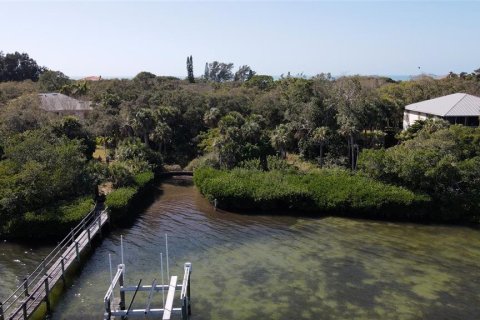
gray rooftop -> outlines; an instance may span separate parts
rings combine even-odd
[[[445,117],[466,116],[480,116],[480,97],[475,96],[463,93],[456,93],[408,105],[404,108],[407,110],[413,111]]]
[[[88,111],[93,109],[90,105],[92,103],[88,101],[81,101],[59,93],[43,93],[38,95],[40,99],[41,104],[41,108],[47,111]]]

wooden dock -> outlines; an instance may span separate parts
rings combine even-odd
[[[93,210],[73,229],[42,262],[31,274],[27,276],[19,287],[2,303],[0,303],[0,320],[7,320],[28,319],[40,306],[45,301],[47,312],[50,312],[50,300],[49,296],[52,289],[61,279],[65,285],[65,274],[70,267],[76,262],[80,262],[80,258],[81,254],[87,247],[91,247],[93,238],[97,235],[101,235],[103,226],[109,221],[108,209],[101,210]]]
[[[166,171],[158,174],[159,177],[166,178],[176,176],[193,176],[193,171]]]

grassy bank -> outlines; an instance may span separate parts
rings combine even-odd
[[[130,219],[129,212],[134,211],[134,207],[154,181],[155,176],[153,172],[145,172],[136,175],[134,178],[134,184],[130,186],[116,189],[106,196],[106,205],[110,209],[111,215],[112,222],[120,222]]]
[[[313,173],[273,171],[266,172],[257,170],[237,169],[225,171],[208,168],[200,168],[194,172],[194,182],[201,192],[211,201],[217,199],[219,208],[243,211],[247,210],[304,213],[312,213],[346,215],[375,218],[415,220],[423,218],[425,214],[424,208],[428,205],[430,200],[427,196],[415,194],[407,189],[388,185],[360,175],[354,174],[341,170],[323,170]]]

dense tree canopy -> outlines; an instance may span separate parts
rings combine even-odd
[[[404,105],[456,92],[480,95],[480,80],[477,76],[449,77],[437,80],[426,77],[411,81],[397,82],[387,78],[358,76],[335,78],[328,74],[320,74],[312,78],[287,76],[276,80],[269,75],[257,75],[247,66],[240,67],[235,77],[232,64],[215,62],[206,65],[205,77],[193,83],[173,77],[160,77],[148,72],[141,72],[132,79],[117,79],[88,82],[70,80],[59,72],[50,71],[43,74],[40,81],[0,82],[0,148],[2,208],[19,212],[42,204],[26,198],[28,194],[23,192],[19,201],[9,197],[24,187],[28,177],[52,185],[45,188],[45,192],[58,198],[81,194],[79,189],[72,194],[58,193],[64,182],[40,175],[41,170],[50,170],[49,164],[58,166],[67,179],[82,178],[81,188],[87,189],[91,179],[111,180],[116,186],[128,185],[132,179],[132,174],[159,168],[161,163],[179,164],[183,167],[196,158],[208,159],[208,164],[221,168],[232,168],[252,159],[267,169],[269,156],[298,154],[301,158],[326,168],[337,167],[356,169],[359,155],[358,165],[361,170],[377,178],[432,194],[443,194],[449,199],[475,199],[478,153],[467,142],[477,141],[477,132],[440,123],[421,123],[402,133],[401,129]],[[83,119],[64,118],[40,109],[36,92],[58,90],[83,100],[92,101],[93,110]],[[95,140],[113,162],[106,168],[97,160],[91,160]],[[37,158],[25,147],[36,142],[59,159]],[[464,201],[463,210],[474,210],[476,204]],[[78,169],[62,167],[67,162],[74,163]]]
[[[13,215],[40,208],[53,202],[80,194],[82,194],[92,186],[89,180],[83,146],[80,141],[75,139],[71,140],[64,136],[59,137],[44,129],[29,131],[11,136],[4,141],[4,160],[0,161],[0,217]]]
[[[232,72],[233,67],[233,63],[226,63],[215,61],[206,65],[204,77],[207,80],[218,82],[223,82],[231,80],[235,77]]]
[[[403,185],[430,194],[443,209],[443,213],[453,219],[466,213],[478,216],[480,208],[480,129],[456,125],[448,127],[441,125],[426,125],[418,131],[415,137],[404,142],[397,146],[387,149],[374,150],[372,149],[363,151],[361,155],[359,165],[362,170],[372,177],[391,183]]]
[[[21,53],[17,52],[4,54],[4,53],[0,51],[0,82],[9,81],[19,81],[28,80],[37,81],[39,77],[46,69],[43,67],[38,66],[37,62],[31,58],[29,56],[27,53]]]
[[[57,92],[61,90],[65,86],[69,85],[71,81],[68,77],[61,72],[49,70],[42,73],[39,78],[39,87],[42,92]]]

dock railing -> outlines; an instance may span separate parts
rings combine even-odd
[[[190,278],[192,270],[192,267],[190,262],[186,262],[184,268],[184,276],[182,285],[182,289],[180,294],[180,298],[182,301],[182,319],[188,319],[191,314],[190,293]]]
[[[170,285],[164,284],[157,284],[156,278],[151,285],[141,285],[141,279],[138,285],[134,286],[125,286],[124,282],[125,264],[119,264],[116,273],[111,280],[110,285],[104,297],[104,319],[109,320],[115,317],[126,318],[155,316],[162,317],[162,319],[170,319],[171,314],[182,314],[182,320],[189,320],[191,313],[190,290],[190,281],[192,269],[191,263],[187,262],[184,266],[184,277],[181,285],[177,284],[177,276],[172,276],[169,280]],[[135,298],[136,292],[148,292],[148,298],[144,309],[130,309]],[[151,308],[152,296],[154,292],[162,292],[162,296],[164,291],[168,291],[166,302],[164,299],[162,308]],[[175,293],[176,289],[180,289],[181,308],[173,307]],[[134,294],[129,307],[126,309],[125,292],[134,292]],[[115,300],[114,296],[114,292],[117,287],[121,296]]]
[[[20,317],[19,313],[22,312],[22,318],[27,319],[44,298],[47,305],[47,311],[50,311],[50,305],[48,297],[49,292],[60,278],[65,282],[65,271],[71,263],[72,257],[79,261],[81,250],[84,246],[80,247],[79,238],[87,236],[86,241],[88,245],[91,245],[91,239],[95,234],[100,233],[106,218],[102,218],[105,214],[108,221],[108,208],[102,209],[94,208],[74,227],[42,261],[32,272],[25,277],[23,281],[3,303],[0,302],[0,320],[9,319],[15,319]]]

